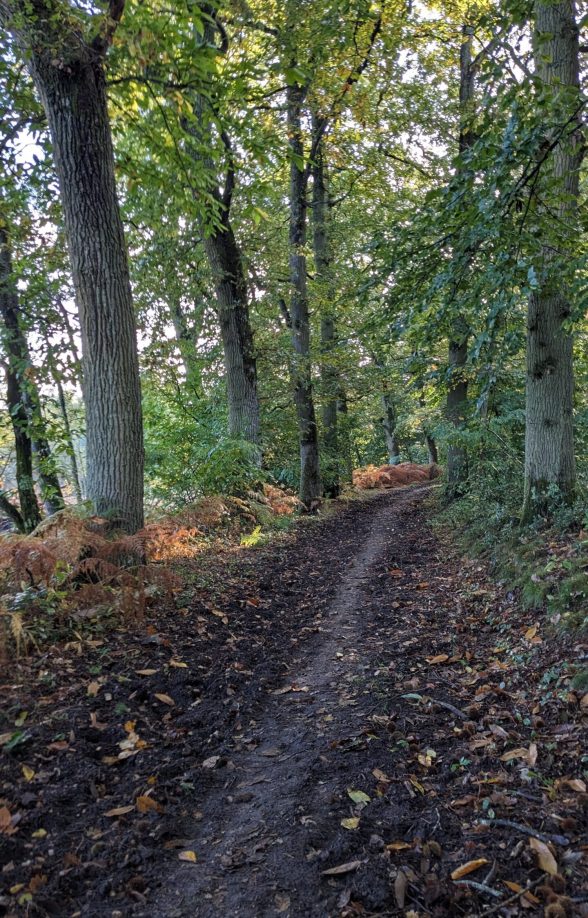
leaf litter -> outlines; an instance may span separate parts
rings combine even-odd
[[[252,551],[230,547],[184,564],[181,573],[194,584],[173,607],[162,602],[146,629],[122,627],[115,638],[48,650],[42,657],[18,661],[3,694],[0,853],[6,892],[0,893],[0,906],[15,916],[34,903],[35,913],[166,915],[174,883],[180,898],[197,884],[215,891],[207,914],[231,914],[239,872],[273,878],[272,907],[278,913],[353,916],[588,915],[582,814],[587,784],[581,771],[588,698],[571,688],[567,664],[586,652],[578,638],[557,636],[518,607],[515,598],[491,582],[482,564],[461,559],[430,533],[421,494],[385,496],[338,511],[337,518],[305,526],[279,543]],[[380,552],[361,573],[361,614],[341,629],[328,657],[332,671],[317,698],[304,668],[329,638],[329,606],[361,542],[384,517],[389,523]],[[210,872],[210,845],[219,843],[227,806],[238,835],[221,841],[224,859],[220,885]],[[255,826],[247,841],[248,808],[267,801],[268,831]],[[294,801],[282,796],[272,776],[293,773]],[[276,731],[257,732],[272,704],[277,714]],[[301,726],[295,745],[278,718]],[[180,882],[173,862],[195,865]],[[282,799],[282,817],[276,822],[272,811]],[[249,898],[251,916],[261,904]]]

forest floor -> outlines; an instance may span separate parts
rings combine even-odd
[[[247,916],[377,916],[588,915],[583,810],[587,797],[581,770],[588,697],[570,689],[565,662],[578,658],[582,649],[572,636],[555,637],[477,562],[459,557],[447,533],[439,539],[429,526],[429,485],[367,496],[256,548],[218,547],[180,566],[186,588],[174,607],[164,605],[146,621],[17,663],[2,690],[0,816],[0,914],[163,918]]]

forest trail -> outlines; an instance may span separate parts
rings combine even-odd
[[[144,625],[135,624],[78,648],[56,648],[36,663],[23,661],[6,697],[10,718],[27,711],[26,741],[3,757],[1,795],[13,819],[13,834],[0,833],[1,913],[9,916],[34,915],[75,915],[84,918],[218,918],[428,916],[587,915],[580,801],[587,796],[580,770],[583,707],[565,682],[564,651],[490,579],[480,563],[464,560],[431,532],[427,501],[434,484],[365,496],[258,548],[226,547],[185,562],[186,589],[174,607],[158,608]],[[23,889],[28,897],[22,908],[16,904]],[[49,686],[47,672],[60,674]]]
[[[330,747],[342,738],[358,734],[358,718],[365,718],[365,711],[356,709],[351,685],[362,680],[369,662],[362,648],[363,634],[368,623],[375,585],[384,572],[391,545],[400,541],[399,515],[431,488],[425,487],[416,493],[403,491],[375,505],[365,537],[360,526],[355,552],[349,556],[340,584],[326,611],[319,613],[313,624],[319,634],[293,658],[285,682],[267,695],[260,720],[256,721],[231,751],[231,772],[219,771],[219,780],[203,806],[202,829],[193,841],[201,862],[198,871],[179,869],[162,891],[155,913],[162,916],[193,916],[195,902],[201,916],[249,916],[276,915],[281,911],[304,916],[325,914],[326,903],[320,901],[320,870],[326,853],[316,846],[320,816],[327,812],[336,787],[322,765]]]

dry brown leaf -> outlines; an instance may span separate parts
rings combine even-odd
[[[4,807],[0,807],[0,832],[4,832],[8,828],[11,826],[11,813],[7,807],[3,806]]]
[[[169,662],[170,667],[181,668],[188,668],[188,664],[184,662],[173,659],[172,658]]]
[[[134,810],[134,805],[127,805],[125,806],[118,807],[110,810],[105,813],[105,816],[110,817],[116,817],[124,815]]]
[[[586,793],[587,787],[585,782],[581,779],[567,779],[564,783],[573,790],[580,793]]]
[[[406,892],[408,885],[408,879],[405,873],[401,870],[399,870],[395,878],[394,889],[395,896],[398,908],[403,909],[405,902]]]
[[[451,879],[457,880],[478,869],[488,863],[487,858],[479,858],[468,862],[457,868],[451,873]]]
[[[87,687],[87,692],[88,696],[92,697],[96,697],[101,687],[99,682],[93,681]]]
[[[538,630],[537,626],[533,626],[529,628],[528,628],[524,635],[525,639],[529,641],[531,641],[536,635]]]
[[[141,670],[136,670],[136,673],[140,675],[146,676],[150,676],[155,674],[159,671],[156,669],[143,669]]]
[[[361,861],[357,860],[349,862],[322,871],[322,875],[329,876],[336,876],[345,874],[354,871],[361,866]]]
[[[520,758],[528,761],[529,751],[525,748],[519,747],[505,753],[500,757],[501,761],[509,761],[516,758]]]
[[[449,660],[449,654],[440,654],[435,656],[426,658],[428,663],[432,665],[440,664],[445,662]]]
[[[164,813],[164,807],[150,796],[145,795],[137,796],[135,803],[137,810],[141,813],[155,812],[160,813]]]
[[[372,772],[373,776],[379,781],[385,783],[391,783],[391,780],[389,776],[379,768],[375,768]]]
[[[175,702],[169,695],[162,693],[154,693],[154,697],[163,703],[170,706],[175,706]]]
[[[393,851],[399,851],[408,849],[412,848],[412,845],[403,841],[397,841],[390,843],[385,846],[386,850]]]
[[[558,873],[558,866],[556,860],[547,844],[536,838],[532,837],[529,842],[531,849],[535,851],[537,858],[538,866],[543,870],[553,876]]]

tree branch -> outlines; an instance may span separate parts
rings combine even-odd
[[[125,6],[125,0],[109,0],[108,10],[98,33],[91,42],[92,49],[97,52],[99,56],[104,56],[112,43],[114,36],[122,17]]]

